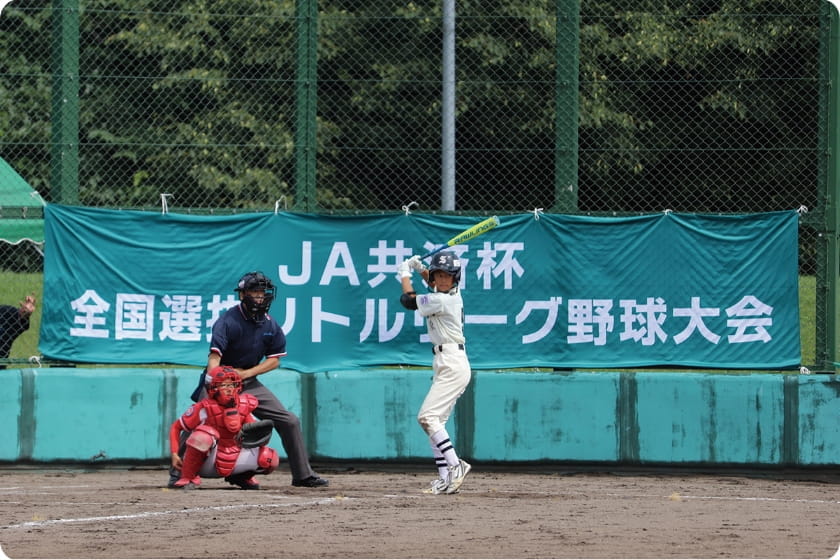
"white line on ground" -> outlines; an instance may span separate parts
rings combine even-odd
[[[78,523],[87,523],[107,521],[136,519],[172,515],[182,515],[186,513],[196,513],[208,511],[226,511],[247,509],[278,508],[300,506],[314,506],[330,504],[341,500],[334,498],[326,498],[324,499],[312,500],[279,504],[244,504],[221,506],[211,506],[186,509],[144,512],[133,514],[129,514],[76,518],[67,518],[38,521],[33,521],[3,526],[0,529],[35,528],[59,524]]]
[[[833,504],[840,504],[840,500],[825,500],[809,499],[787,498],[763,497],[719,496],[707,496],[687,495],[676,493],[669,495],[614,493],[603,493],[604,496],[616,498],[631,498],[635,499],[642,498],[681,499],[735,501],[762,501],[771,502],[794,503]],[[528,494],[548,497],[571,496],[589,496],[592,494],[571,492],[563,492],[557,493],[547,492],[529,491]],[[492,493],[503,495],[510,494],[521,495],[521,492],[507,491],[498,491],[494,490]]]
[[[699,496],[677,494],[680,499],[713,500],[753,501],[781,502],[800,503],[829,504],[838,504],[840,501],[836,500],[825,500],[803,499],[783,498],[761,497],[737,497]],[[662,496],[666,498],[670,498],[670,496]]]
[[[66,486],[59,485],[55,486],[38,486],[34,488],[41,490],[65,490],[71,488],[79,488],[88,489],[93,487],[90,485],[70,485]],[[12,487],[0,487],[0,492],[17,492],[23,490],[28,491],[26,492],[31,493],[31,487],[14,486]],[[46,493],[45,491],[40,493]]]

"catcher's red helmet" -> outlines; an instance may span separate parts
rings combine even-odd
[[[227,407],[234,406],[242,389],[242,379],[236,370],[230,366],[217,366],[210,371],[209,375],[211,379],[208,388],[208,396],[214,399],[222,405]],[[223,386],[232,386],[234,390],[232,394],[223,394],[222,390]]]

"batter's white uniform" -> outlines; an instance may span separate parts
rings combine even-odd
[[[447,293],[430,293],[415,296],[418,312],[426,319],[429,337],[433,345],[433,367],[434,375],[431,387],[418,412],[418,421],[426,433],[430,436],[443,429],[458,399],[463,393],[470,382],[471,374],[471,367],[465,351],[465,340],[463,332],[464,318],[463,301],[457,285]]]

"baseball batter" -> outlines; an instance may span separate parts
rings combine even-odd
[[[471,471],[471,465],[458,457],[445,426],[458,399],[464,392],[471,378],[471,367],[465,351],[465,340],[463,332],[464,317],[463,302],[458,286],[461,276],[460,261],[452,251],[442,251],[433,256],[428,269],[422,264],[420,257],[415,255],[397,266],[402,288],[401,305],[410,310],[417,310],[426,320],[429,338],[432,344],[434,377],[432,384],[420,408],[417,418],[420,425],[429,437],[439,475],[424,492],[432,494],[453,494],[458,492],[466,476]],[[413,271],[417,271],[431,289],[430,293],[419,295],[414,291],[411,278]]]
[[[170,426],[170,445],[172,456],[172,466],[180,472],[180,478],[171,485],[175,489],[193,489],[201,485],[201,476],[213,478],[225,477],[227,481],[249,490],[259,490],[259,484],[253,475],[257,473],[270,473],[279,465],[279,458],[275,450],[264,445],[244,446],[241,439],[243,428],[250,423],[256,424],[256,419],[251,412],[258,407],[258,400],[251,395],[241,394],[242,381],[237,371],[227,365],[214,368],[208,375],[211,379],[208,388],[208,396],[188,408],[186,412]],[[184,445],[183,456],[179,455],[182,432],[189,432]],[[270,427],[265,441],[270,438]]]

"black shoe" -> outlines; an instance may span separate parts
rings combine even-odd
[[[176,488],[175,483],[179,480],[181,475],[180,470],[170,467],[169,472],[169,480],[167,486],[168,488],[172,489]]]
[[[242,473],[244,474],[232,475],[224,478],[230,484],[238,486],[242,489],[247,490],[259,490],[260,486],[256,479],[253,477],[252,473]]]
[[[325,487],[329,485],[329,481],[316,475],[313,475],[307,478],[299,480],[293,480],[291,485],[298,487]]]

